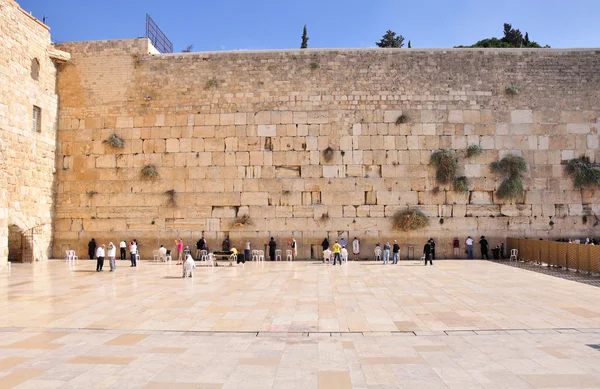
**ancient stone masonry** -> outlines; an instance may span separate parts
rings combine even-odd
[[[574,189],[561,163],[580,154],[600,161],[598,130],[600,123],[600,57],[597,50],[445,49],[428,50],[350,49],[193,53],[156,55],[146,39],[70,43],[59,46],[73,58],[59,69],[60,102],[57,201],[54,255],[58,256],[68,247],[82,251],[91,236],[103,241],[138,238],[145,256],[160,243],[170,245],[177,236],[191,245],[204,230],[212,248],[228,233],[235,245],[248,238],[261,249],[271,235],[284,247],[293,233],[299,243],[301,257],[308,257],[325,236],[363,239],[363,252],[371,252],[375,243],[393,239],[421,246],[425,238],[438,238],[438,255],[450,254],[452,237],[487,235],[493,246],[506,236],[549,237],[597,234],[600,208],[597,191]],[[529,166],[524,178],[525,197],[517,201],[499,201],[495,192],[502,180],[488,165],[508,154],[522,155]],[[439,185],[430,161],[431,153],[443,149],[457,152],[457,175],[468,177],[468,192],[454,192],[452,184]],[[426,230],[403,232],[391,231],[391,216],[408,207],[422,211],[431,222]],[[125,142],[121,148],[104,143],[113,133]],[[466,154],[469,145],[479,145],[483,152],[468,158]],[[142,177],[142,168],[154,169],[155,177]],[[518,87],[520,94],[506,93],[509,86]]]
[[[0,0],[0,267],[6,264],[7,258],[30,261],[46,259],[50,254],[50,246],[52,238],[52,216],[53,210],[57,112],[56,71],[55,63],[68,60],[68,54],[58,51],[51,45],[48,27],[26,13],[13,0]],[[39,115],[35,126],[33,119],[35,109]]]

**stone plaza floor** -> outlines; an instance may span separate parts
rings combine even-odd
[[[397,266],[371,262],[353,262],[337,267],[316,262],[256,262],[237,267],[197,268],[193,279],[182,279],[180,265],[143,261],[138,268],[129,268],[129,261],[117,261],[117,273],[108,273],[108,260],[102,273],[95,272],[95,261],[81,260],[73,266],[57,259],[46,263],[14,264],[9,274],[5,267],[0,273],[0,388],[211,388],[290,388],[363,388],[376,389],[399,388],[513,389],[526,388],[600,388],[600,288],[488,261],[437,261],[433,267],[403,261]]]

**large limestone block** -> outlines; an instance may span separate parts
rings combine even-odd
[[[364,192],[346,191],[342,192],[323,192],[321,195],[321,203],[325,205],[363,205],[365,201]]]
[[[258,136],[269,137],[273,137],[277,136],[277,126],[273,125],[259,124],[257,127],[257,132]]]
[[[511,112],[511,122],[514,123],[532,123],[534,122],[533,117],[533,111],[531,110],[514,110],[512,111]]]
[[[514,217],[517,216],[532,216],[532,206],[527,204],[518,204],[514,205],[508,204],[502,204],[501,207],[501,214],[504,216]]]
[[[493,200],[492,192],[474,191],[471,192],[470,203],[473,204],[491,204],[493,203],[492,198]]]
[[[572,134],[589,134],[592,128],[598,129],[598,124],[594,123],[567,123],[566,128],[567,133]]]
[[[466,214],[467,216],[480,217],[500,216],[500,205],[474,205],[470,204],[467,205]]]
[[[87,220],[83,219],[83,230],[90,232],[102,232],[125,231],[126,229],[126,223],[125,219],[98,219],[94,220],[94,219]]]
[[[249,193],[241,193],[241,203],[244,205],[254,205],[263,206],[268,205],[268,192],[251,192]]]
[[[376,195],[377,197],[377,205],[397,205],[414,204],[418,204],[418,192],[414,191],[397,192],[391,191],[377,191]]]

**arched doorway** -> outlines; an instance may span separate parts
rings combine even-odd
[[[24,231],[14,224],[8,226],[8,245],[9,251],[8,256],[8,260],[12,262],[33,262],[33,237],[31,231]]]

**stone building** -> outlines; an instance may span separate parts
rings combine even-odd
[[[60,98],[56,155],[54,149],[52,112],[56,113],[55,73],[47,30],[39,30],[46,52],[37,54],[47,70],[47,89],[35,89],[37,82],[28,78],[27,100],[11,110],[0,104],[3,150],[13,150],[4,138],[6,124],[14,114],[27,141],[37,143],[37,151],[28,146],[17,158],[0,160],[6,166],[19,166],[45,153],[47,160],[11,177],[14,183],[2,187],[5,225],[16,224],[23,230],[55,221],[52,229],[44,229],[45,247],[53,233],[52,256],[63,257],[65,249],[75,249],[83,257],[90,237],[102,242],[139,239],[143,258],[162,243],[169,247],[180,236],[191,247],[204,231],[211,249],[216,249],[227,234],[238,248],[245,239],[261,250],[271,235],[283,249],[294,235],[302,258],[319,255],[322,238],[359,237],[366,258],[375,244],[394,239],[419,251],[427,237],[437,238],[438,257],[451,254],[451,238],[486,235],[494,246],[507,236],[545,238],[597,235],[600,206],[597,191],[576,189],[563,170],[565,161],[583,155],[600,162],[598,128],[600,124],[600,57],[595,49],[326,49],[158,54],[147,39],[64,43],[57,47],[72,58],[59,66],[57,89]],[[503,201],[496,195],[503,178],[490,170],[490,164],[509,154],[522,156],[529,166],[523,180],[525,198],[515,201]],[[456,192],[451,184],[437,183],[430,157],[436,150],[451,150],[458,156],[458,176],[468,177],[467,192]],[[405,232],[392,230],[392,215],[406,209],[422,211],[431,223],[425,229]],[[48,135],[47,149],[40,149],[40,134],[32,133],[29,107],[42,99]],[[32,189],[21,182],[34,170],[44,200],[31,209],[13,198],[30,198]],[[34,54],[25,51],[11,60],[19,63],[20,77],[25,77],[26,57]],[[16,223],[12,213],[30,211],[32,220]],[[465,151],[474,144],[480,147],[483,153],[468,158]],[[13,2],[8,2],[10,14],[28,18]],[[114,135],[124,142],[120,148],[105,142]],[[52,220],[52,188],[55,192],[55,214]],[[506,93],[509,86],[520,94]],[[13,84],[8,90],[24,90]]]
[[[68,54],[55,49],[51,44],[48,27],[24,11],[12,0],[0,0],[0,235],[0,266],[6,263],[7,257],[21,261],[27,261],[47,259],[49,255],[52,235],[54,195],[58,97],[56,90],[56,63],[68,60]]]

